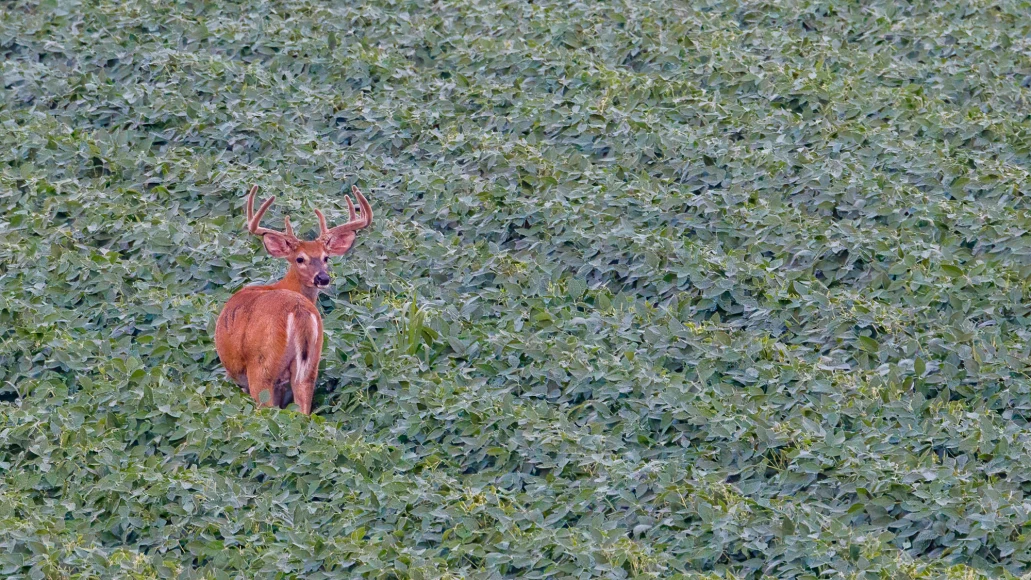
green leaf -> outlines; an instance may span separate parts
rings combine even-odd
[[[584,294],[587,290],[587,286],[585,282],[574,278],[567,283],[567,288],[569,296],[573,298],[578,298]]]
[[[870,337],[866,336],[859,336],[858,339],[860,348],[868,352],[874,353],[879,351],[880,346],[878,342],[874,339]]]

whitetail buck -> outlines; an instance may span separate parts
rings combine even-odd
[[[371,206],[356,186],[351,188],[361,206],[359,216],[349,196],[345,196],[349,211],[349,222],[328,230],[323,213],[316,208],[321,234],[314,241],[302,241],[295,237],[287,215],[283,232],[260,227],[260,220],[276,197],[266,200],[255,214],[253,207],[258,188],[255,184],[250,190],[246,205],[248,231],[261,237],[268,254],[289,260],[289,270],[283,279],[272,285],[245,287],[232,296],[219,315],[215,331],[215,342],[218,355],[230,378],[246,390],[262,406],[277,406],[284,408],[294,400],[304,414],[310,414],[323,341],[322,321],[315,303],[320,289],[329,285],[330,277],[327,271],[329,257],[345,254],[352,246],[358,230],[369,226],[372,218]]]

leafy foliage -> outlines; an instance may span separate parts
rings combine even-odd
[[[7,577],[442,577],[969,577],[1023,573],[1031,562],[1031,380],[1029,191],[1031,31],[1027,2],[674,1],[522,2],[375,0],[365,3],[64,0],[12,1],[0,6],[0,573]],[[279,194],[274,211],[312,220],[312,207],[340,208],[351,182],[369,191],[378,219],[335,270],[335,291],[321,298],[327,333],[315,417],[261,410],[222,377],[209,336],[220,305],[243,284],[273,280],[284,268],[241,231],[243,194],[252,182]]]

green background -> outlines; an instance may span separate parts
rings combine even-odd
[[[1031,397],[1028,293],[1031,24],[1029,2],[666,1],[215,2],[86,0],[0,3],[0,575],[11,578],[644,577],[959,578],[1022,573],[1031,561]],[[242,200],[252,182],[279,197],[266,222],[276,227],[289,212],[299,233],[312,234],[316,206],[344,220],[343,194],[355,183],[367,192],[377,217],[348,256],[333,263],[334,288],[320,299],[327,338],[312,418],[289,411],[261,411],[221,374],[210,335],[219,308],[242,284],[270,282],[286,270],[243,231]]]

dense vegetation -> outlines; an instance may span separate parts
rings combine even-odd
[[[1031,562],[1031,356],[1029,173],[1031,158],[1031,6],[1026,2],[674,1],[282,1],[11,0],[0,5],[0,574],[7,578],[184,577],[670,577],[676,575],[898,578],[1021,574]],[[289,213],[310,234],[315,206],[344,217],[343,195],[354,182],[368,193],[378,218],[334,268],[334,289],[320,299],[328,332],[314,415],[256,408],[220,371],[210,336],[217,311],[233,290],[284,272],[242,228],[242,201],[251,182],[278,195],[269,224]]]

